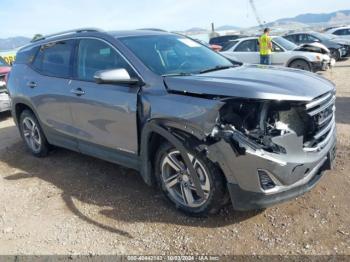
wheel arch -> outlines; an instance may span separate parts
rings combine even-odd
[[[24,99],[15,99],[13,100],[12,101],[12,115],[14,119],[16,124],[18,125],[21,113],[25,110],[30,110],[35,116],[38,120],[40,123],[40,120],[32,104]]]
[[[206,135],[193,126],[189,123],[180,122],[175,120],[163,119],[154,119],[147,122],[144,126],[141,133],[140,151],[141,169],[141,175],[145,182],[149,185],[154,185],[155,181],[154,176],[154,161],[156,153],[161,143],[166,141],[172,143],[176,147],[186,147],[186,145],[183,145],[183,141],[188,141],[190,137],[190,140],[199,144],[204,142]],[[173,142],[182,144],[174,144]],[[174,141],[175,138],[177,142]]]
[[[291,67],[290,66],[293,62],[298,61],[298,60],[303,61],[307,63],[309,66],[311,70],[312,68],[312,67],[311,63],[308,58],[302,56],[298,56],[296,57],[292,57],[289,61],[288,59],[287,66],[287,67]]]

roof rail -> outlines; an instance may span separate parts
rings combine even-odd
[[[152,31],[163,32],[168,32],[166,30],[158,28],[141,28],[136,30]]]
[[[42,36],[42,37],[36,39],[31,41],[32,43],[54,37],[69,34],[74,33],[91,32],[101,32],[103,31],[97,28],[80,28],[78,29],[74,29],[65,31],[52,34]]]

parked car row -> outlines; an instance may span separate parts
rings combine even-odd
[[[335,62],[350,56],[350,40],[326,33],[311,32],[290,33],[280,36],[276,36],[272,37],[273,46],[272,59],[272,65],[284,66],[294,68],[315,72],[322,70],[326,70],[335,64]],[[249,37],[242,35],[227,35],[211,38],[209,43],[222,46],[220,52],[226,57],[243,63],[260,64],[258,41],[258,36]],[[337,28],[327,30],[336,34],[339,33]],[[346,30],[344,26],[341,30]]]
[[[298,46],[282,37],[276,36],[278,37],[272,37],[273,51],[271,57],[272,65],[284,66],[294,68],[315,72],[321,70],[325,70],[334,64],[334,62],[327,53],[327,49],[320,46],[310,44]],[[259,64],[260,58],[258,43],[258,37],[249,37],[245,38],[240,38],[231,42],[221,54],[231,59],[241,62],[255,64]]]

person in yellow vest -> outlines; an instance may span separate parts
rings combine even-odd
[[[259,37],[259,41],[260,59],[260,64],[269,65],[271,65],[271,59],[272,47],[272,43],[271,38],[269,34],[270,33],[270,29],[269,28],[265,28],[264,30],[264,34]]]

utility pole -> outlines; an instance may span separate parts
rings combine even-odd
[[[264,27],[259,15],[257,10],[255,4],[254,0],[249,0],[250,4],[256,19],[261,29],[262,28],[263,30],[263,26]]]

